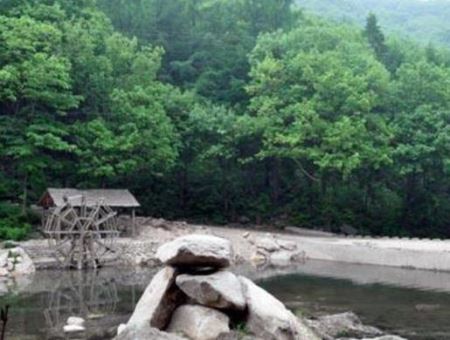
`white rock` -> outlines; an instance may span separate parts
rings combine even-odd
[[[171,314],[183,299],[183,294],[179,290],[174,283],[176,275],[176,269],[169,267],[165,267],[155,275],[138,302],[132,315],[127,323],[127,327],[136,324],[141,324],[146,322],[152,327],[160,329],[164,329],[170,320]]]
[[[274,239],[269,237],[265,237],[260,239],[255,240],[256,246],[269,252],[274,252],[280,250],[280,247]]]
[[[7,277],[9,276],[9,272],[7,268],[5,267],[0,267],[0,277]]]
[[[246,307],[245,300],[242,292],[241,283],[235,275],[227,271],[220,271],[216,273],[208,275],[191,275],[187,274],[179,275],[176,279],[176,284],[182,291],[196,302],[202,305],[215,308],[224,309],[230,308],[242,310]]]
[[[65,325],[63,328],[64,332],[66,333],[70,333],[81,332],[85,331],[85,328],[83,326],[75,325]]]
[[[181,333],[193,340],[212,340],[217,338],[222,333],[226,333],[230,331],[229,326],[229,320],[228,316],[216,310],[207,307],[196,305],[184,305],[177,308],[174,313],[167,329],[168,332],[175,333]]]
[[[117,329],[117,335],[119,335],[125,330],[126,326],[126,324],[120,324]]]
[[[312,330],[290,312],[280,301],[245,277],[240,276],[240,280],[244,291],[248,308],[248,312],[247,327],[253,334],[266,340],[319,340]]]
[[[68,318],[66,324],[69,325],[84,326],[85,320],[83,318],[74,316],[72,316]]]
[[[274,266],[280,266],[278,267],[288,266],[291,264],[291,260],[294,254],[290,251],[282,250],[272,253],[270,256],[270,263]]]
[[[214,236],[208,235],[190,235],[186,236],[180,237],[159,247],[155,256],[163,263],[171,265],[184,267],[188,266],[193,267],[226,267],[230,265],[233,255],[231,244],[228,240]]]
[[[280,240],[280,239],[276,241],[279,246],[283,249],[286,250],[293,251],[297,249],[297,243],[292,241],[282,240]]]

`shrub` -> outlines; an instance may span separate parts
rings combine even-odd
[[[19,241],[25,239],[27,235],[31,230],[31,226],[28,222],[28,216],[22,213],[19,207],[11,204],[0,204],[0,239],[7,240]]]
[[[21,222],[17,219],[13,217],[7,218],[0,219],[0,239],[7,240],[12,240],[16,241],[23,240],[31,230],[31,225],[27,223]]]

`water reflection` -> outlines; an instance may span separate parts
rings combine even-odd
[[[76,272],[74,271],[67,275],[62,275],[56,283],[50,292],[47,293],[46,303],[47,307],[43,311],[48,332],[53,335],[63,335],[62,329],[65,324],[68,317],[73,316],[79,316],[87,320],[101,319],[107,315],[113,315],[116,311],[118,301],[119,303],[118,289],[116,283],[110,278],[102,276],[98,271],[88,272]]]
[[[360,285],[380,284],[400,287],[411,288],[441,292],[450,292],[450,272],[440,272],[405,268],[387,267],[372,265],[365,265],[346,263],[341,263],[326,261],[309,260],[300,265],[293,267],[274,269],[267,269],[260,272],[253,270],[253,277],[263,279],[269,277],[297,273],[318,277],[350,280],[354,283]]]
[[[66,339],[63,328],[69,316],[82,316],[86,321],[86,331],[80,339],[111,339],[115,333],[118,324],[126,322],[142,291],[153,275],[153,271],[124,271],[110,268],[97,271],[86,271],[82,272],[74,271],[47,271],[37,272],[32,281],[25,290],[17,294],[9,294],[1,298],[1,304],[9,303],[11,305],[10,318],[7,329],[7,339]]]
[[[250,267],[242,267],[233,269],[255,280],[292,309],[310,315],[340,312],[351,310],[360,315],[367,324],[378,326],[391,332],[398,333],[412,339],[450,339],[450,274],[423,271],[316,261],[308,261],[294,268],[258,270]],[[118,325],[127,321],[142,292],[154,275],[155,270],[130,268],[105,268],[99,271],[78,272],[74,271],[39,271],[21,292],[0,297],[0,305],[9,303],[11,307],[7,331],[7,340],[65,339],[62,329],[69,315],[80,316],[86,319],[87,330],[82,339],[111,339],[115,334]]]

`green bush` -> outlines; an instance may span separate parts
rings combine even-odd
[[[4,218],[0,219],[0,239],[7,240],[12,240],[16,241],[23,240],[31,230],[31,225],[27,223],[20,222],[18,218],[11,217],[9,218]]]
[[[0,239],[4,240],[8,240],[19,241],[25,239],[27,235],[31,230],[31,226],[27,219],[29,219],[27,214],[23,214],[18,206],[10,204],[0,204]]]

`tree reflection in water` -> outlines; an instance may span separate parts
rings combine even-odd
[[[101,275],[99,271],[72,271],[63,275],[55,282],[53,290],[48,292],[45,305],[48,307],[43,310],[46,323],[48,335],[54,336],[63,334],[63,328],[69,316],[79,316],[86,320],[87,329],[99,329],[108,324],[104,319],[111,315],[115,314],[119,298],[117,286],[115,280],[110,277]]]

